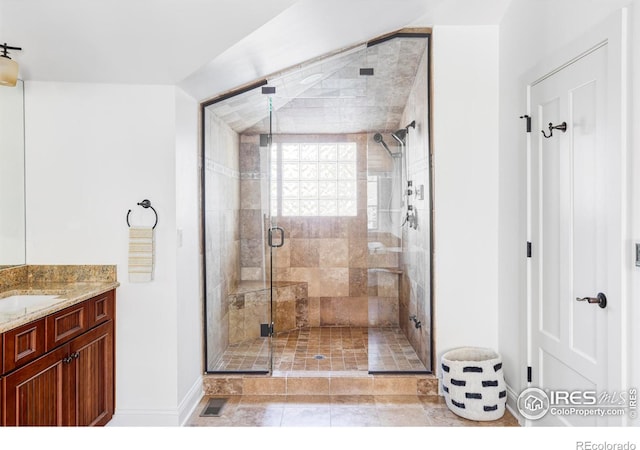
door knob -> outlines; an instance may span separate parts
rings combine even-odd
[[[591,304],[597,304],[602,308],[606,308],[607,304],[607,299],[604,293],[598,293],[597,297],[586,297],[582,298],[578,297],[577,296],[576,301],[585,301]]]

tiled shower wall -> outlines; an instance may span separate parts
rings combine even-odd
[[[366,242],[366,134],[349,134],[337,135],[275,136],[279,142],[355,142],[357,146],[357,215],[352,217],[278,217],[278,225],[284,228],[288,237],[284,247],[278,251],[275,263],[277,280],[286,281],[306,281],[308,285],[308,310],[309,326],[327,326],[340,325],[367,326],[368,316]]]
[[[400,260],[399,256],[402,216],[401,197],[402,187],[400,179],[401,158],[391,158],[385,149],[373,140],[373,134],[370,134],[367,159],[368,169],[368,176],[376,180],[377,188],[377,208],[376,220],[372,220],[372,229],[368,231],[368,279],[369,313],[370,323],[379,326],[398,326],[399,314]],[[393,152],[401,152],[396,143],[390,140],[389,144]]]
[[[240,140],[239,155],[240,177],[240,251],[241,280],[264,281],[270,280],[268,250],[265,246],[266,240],[266,225],[264,221],[265,214],[268,210],[269,193],[268,164],[268,155],[266,149],[261,150],[259,144],[259,135],[241,135]]]
[[[401,264],[403,270],[400,303],[400,325],[421,360],[427,368],[431,367],[431,348],[430,265],[430,210],[429,197],[430,187],[428,92],[428,56],[425,52],[420,65],[403,116],[402,126],[416,120],[416,129],[410,128],[407,138],[407,155],[408,179],[413,181],[414,187],[424,186],[424,200],[418,200],[413,195],[411,201],[417,214],[418,222],[417,229],[403,227],[403,248]],[[414,323],[409,320],[409,315],[415,315],[422,324],[422,328],[415,328]]]
[[[234,291],[240,270],[239,212],[240,208],[240,177],[238,156],[239,136],[218,118],[213,114],[205,110],[205,125],[204,172],[206,189],[205,202],[206,244],[205,248],[206,270],[207,358],[209,362],[215,361],[229,344],[229,294]]]
[[[367,168],[367,134],[349,134],[345,135],[274,135],[274,142],[355,142],[357,146],[357,170],[358,184],[357,217],[276,217],[277,225],[285,229],[286,237],[284,246],[278,249],[275,259],[277,281],[289,281],[306,282],[308,286],[307,326],[351,325],[361,326],[397,323],[397,308],[375,308],[376,314],[370,316],[369,309],[367,226],[366,208]],[[241,260],[243,277],[253,276],[262,262],[257,249],[259,233],[262,233],[262,214],[257,212],[260,197],[260,183],[247,181],[245,170],[259,171],[260,157],[259,141],[257,136],[243,136],[241,149],[242,187],[241,235],[242,239]],[[298,324],[303,315],[298,312]],[[252,197],[245,200],[245,195]]]
[[[369,231],[369,243],[378,243],[384,246],[381,251],[374,247],[369,251],[368,260],[368,276],[369,314],[370,324],[385,327],[399,325],[399,293],[401,277],[399,260],[400,256],[398,252],[386,250],[400,247],[400,239],[389,232]]]

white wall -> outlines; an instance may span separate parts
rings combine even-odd
[[[556,54],[555,53],[632,1],[628,0],[589,1],[587,6],[583,0],[547,0],[533,2],[529,0],[513,0],[500,24],[500,106],[499,197],[499,347],[503,356],[505,373],[512,394],[518,394],[526,385],[526,260],[525,256],[526,226],[526,137],[523,121],[518,118],[526,111],[525,82],[524,75],[537,65]],[[638,333],[634,330],[635,347],[630,354],[640,355]],[[635,238],[640,240],[640,222],[636,211],[635,226]],[[635,91],[633,102],[636,112],[640,106],[640,95]],[[632,385],[639,386],[637,356],[634,360],[636,381]],[[636,292],[640,292],[639,272],[635,271]],[[637,309],[630,320],[637,324],[640,320]],[[640,186],[636,186],[636,198],[640,198]],[[640,170],[640,161],[636,161],[636,173]],[[637,12],[632,23],[639,24]],[[638,70],[638,58],[634,57],[633,62]],[[640,2],[634,1],[637,10]]]
[[[201,265],[202,261],[199,218],[200,200],[199,146],[198,144],[199,104],[181,89],[176,88],[176,204],[178,243],[177,256],[177,267],[178,369],[178,386],[177,399],[181,413],[180,424],[184,423],[202,393],[203,353],[202,345],[203,339],[203,307],[201,279],[202,270]]]
[[[23,130],[24,122],[23,83],[19,79],[15,87],[3,87],[0,91],[0,159],[1,163],[0,168],[0,266],[20,265],[25,263],[25,227],[24,184],[24,134]]]
[[[433,120],[435,184],[434,194],[435,272],[435,342],[438,361],[443,352],[459,346],[479,346],[497,349],[498,341],[498,231],[498,26],[436,26],[433,30]]]
[[[178,344],[191,335],[178,336],[184,329],[185,318],[180,313],[177,292],[189,296],[182,277],[178,286],[176,271],[178,256],[176,249],[176,143],[181,141],[181,154],[188,153],[190,129],[180,120],[180,139],[176,139],[176,88],[171,86],[143,86],[45,82],[26,82],[27,264],[116,264],[121,285],[117,291],[116,362],[116,413],[112,425],[176,425],[179,421],[179,397],[189,383],[178,376],[180,362],[191,358],[184,352],[178,359]],[[155,279],[149,283],[129,283],[127,278],[127,210],[132,209],[131,224],[146,224],[153,220],[153,212],[135,204],[149,198],[160,216],[156,232],[156,256]],[[189,111],[183,112],[189,100],[179,95],[180,116],[191,120]],[[181,211],[181,224],[192,233],[192,219]]]

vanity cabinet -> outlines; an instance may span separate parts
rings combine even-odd
[[[3,334],[4,364],[0,401],[2,405],[1,419],[4,426],[96,426],[106,424],[111,419],[115,406],[114,387],[115,381],[114,348],[115,296],[113,290],[101,295],[51,314],[43,319],[46,351],[43,355],[14,369],[7,370],[7,361],[12,359],[7,350],[11,347],[12,330]],[[23,328],[36,323],[36,321],[19,328]]]

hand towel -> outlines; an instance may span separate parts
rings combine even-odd
[[[151,227],[129,227],[129,253],[128,257],[129,277],[129,282],[149,282],[153,280],[154,268],[154,229]]]

